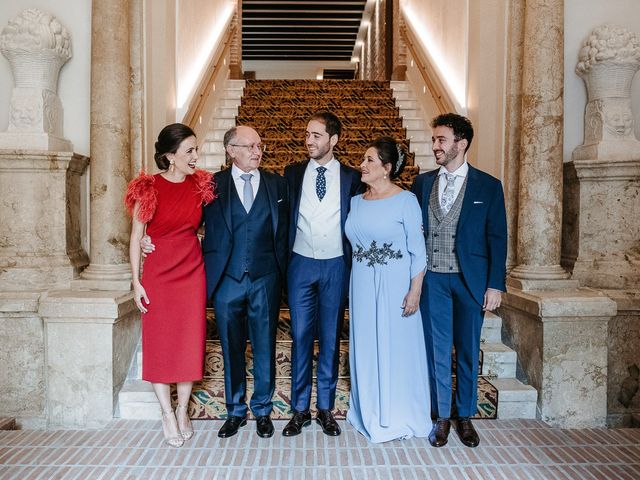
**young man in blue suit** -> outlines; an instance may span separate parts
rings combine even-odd
[[[436,419],[429,437],[430,442],[435,448],[447,444],[450,425],[452,394],[451,359],[452,347],[455,346],[457,363],[455,400],[457,411],[456,430],[464,446],[473,447],[479,445],[479,437],[470,419],[477,411],[477,381],[481,331],[484,313],[500,306],[501,292],[505,291],[507,232],[504,196],[500,181],[468,164],[464,158],[473,138],[473,127],[467,118],[450,112],[434,118],[431,124],[433,130],[432,147],[439,169],[417,176],[412,188],[421,205],[428,260],[421,298],[421,306],[430,377],[431,405],[432,417]]]
[[[317,375],[317,420],[326,435],[336,436],[341,433],[332,413],[334,405],[338,372],[339,342],[347,295],[351,260],[351,247],[344,234],[344,227],[352,196],[360,192],[361,185],[359,172],[338,162],[333,155],[333,150],[341,135],[341,122],[332,112],[322,111],[315,114],[309,119],[306,132],[306,144],[310,159],[287,167],[284,174],[288,184],[291,202],[289,237],[288,301],[291,315],[292,337],[292,358],[291,405],[294,415],[283,430],[283,436],[294,436],[300,434],[303,427],[311,423],[311,415],[309,411],[312,386],[312,365],[314,338],[317,333],[319,344]]]
[[[218,198],[204,209],[205,234],[202,246],[207,280],[207,298],[212,298],[223,352],[225,384],[225,397],[228,417],[218,433],[219,437],[229,437],[237,433],[238,428],[246,424],[246,375],[245,354],[247,338],[251,341],[253,356],[254,391],[250,401],[251,410],[257,421],[257,434],[262,437],[271,437],[275,431],[270,416],[275,385],[275,342],[281,295],[281,286],[286,272],[288,215],[288,192],[285,180],[278,175],[259,169],[263,151],[261,140],[256,131],[246,126],[238,126],[227,131],[223,139],[226,155],[232,166],[214,175]]]

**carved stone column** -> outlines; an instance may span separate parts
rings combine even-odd
[[[71,57],[71,39],[68,32],[54,16],[35,9],[28,9],[23,11],[3,29],[0,39],[0,51],[8,60],[12,70],[15,85],[12,91],[9,115],[8,131],[0,134],[0,148],[9,149],[26,149],[71,152],[73,148],[70,142],[63,138],[63,111],[61,102],[57,94],[58,77],[60,69]]]
[[[640,152],[640,142],[634,137],[634,120],[631,109],[631,81],[640,67],[640,42],[636,35],[620,27],[605,25],[594,29],[582,48],[576,70],[585,82],[588,94],[584,123],[584,143],[574,150],[572,159],[579,180],[578,255],[574,268],[573,277],[579,279],[581,284],[601,288],[615,289],[640,287]]]
[[[123,198],[130,175],[130,116],[129,103],[130,69],[129,28],[129,2],[125,0],[116,0],[109,2],[94,0],[92,4],[92,31],[91,122],[90,129],[91,159],[90,214],[91,218],[90,265],[80,276],[91,283],[84,284],[92,288],[111,290],[128,290],[130,286],[130,268],[128,262],[128,241],[130,222],[123,207]]]
[[[568,428],[606,425],[607,415],[607,358],[608,322],[616,313],[616,304],[600,292],[579,286],[560,265],[561,252],[563,155],[563,23],[564,5],[562,0],[526,0],[524,10],[524,39],[521,118],[521,132],[518,194],[517,265],[511,272],[507,282],[508,290],[499,312],[507,338],[518,354],[518,358],[529,383],[538,390],[538,411],[541,419],[557,427]]]
[[[522,98],[521,147],[519,181],[519,202],[517,253],[517,265],[510,274],[512,284],[522,287],[523,281],[544,282],[566,279],[570,276],[560,265],[561,247],[563,136],[563,36],[564,0],[527,0],[525,11]]]

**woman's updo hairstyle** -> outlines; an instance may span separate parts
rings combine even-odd
[[[398,143],[393,137],[383,136],[370,143],[369,147],[375,148],[383,165],[391,164],[390,174],[389,175],[391,180],[396,179],[402,172],[406,164],[406,154],[401,144]]]
[[[176,153],[181,143],[186,139],[192,136],[195,137],[195,134],[191,128],[186,125],[179,123],[175,123],[166,126],[161,130],[155,143],[155,150],[154,159],[158,168],[162,170],[166,170],[170,167],[170,162],[167,158],[166,155],[170,153]]]

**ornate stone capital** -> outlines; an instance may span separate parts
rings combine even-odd
[[[63,109],[57,93],[58,78],[60,69],[71,57],[71,38],[69,33],[54,16],[35,9],[27,9],[22,12],[4,28],[0,36],[0,52],[8,59],[15,82],[11,97],[8,128],[8,133],[0,135],[0,148],[27,148],[45,150],[72,150],[71,144],[63,138]]]

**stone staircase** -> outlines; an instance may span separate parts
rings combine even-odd
[[[409,141],[410,149],[414,156],[414,161],[420,172],[431,170],[437,167],[431,148],[432,143],[431,140],[430,128],[412,90],[409,81],[391,81],[390,86],[393,92],[393,97],[399,109],[399,114],[402,119],[403,126],[406,130],[406,137]]]
[[[481,355],[482,359],[481,377],[498,390],[497,418],[502,419],[525,418],[536,418],[536,408],[537,392],[533,387],[523,384],[515,378],[517,358],[516,353],[501,343],[501,319],[494,314],[486,313],[482,333]],[[189,412],[193,418],[208,418],[224,416],[224,386],[221,350],[211,312],[209,311],[207,351],[204,381],[195,385]],[[159,407],[150,384],[141,379],[142,352],[139,344],[126,382],[119,395],[117,416],[126,419],[159,419]],[[289,409],[290,364],[289,360],[291,343],[288,327],[288,315],[284,309],[277,336],[276,359],[276,392],[274,396],[274,411],[272,418],[287,418]],[[346,325],[341,338],[338,391],[336,397],[336,410],[338,416],[344,416],[348,403],[349,378],[348,363],[348,331]],[[252,368],[250,346],[247,354],[248,396],[250,396]],[[481,411],[480,418],[484,416]]]
[[[303,159],[306,155],[304,140],[306,120],[311,112],[321,108],[336,110],[344,125],[337,156],[347,163],[358,165],[368,142],[378,135],[388,134],[404,140],[410,151],[410,167],[401,182],[408,188],[417,172],[436,168],[428,125],[408,82],[354,82],[363,87],[362,93],[352,90],[349,83],[271,81],[263,84],[275,97],[287,114],[272,111],[274,100],[259,100],[267,95],[257,82],[230,80],[216,110],[201,150],[201,166],[214,172],[226,165],[222,144],[224,133],[237,122],[250,125],[258,130],[267,148],[262,165],[279,172],[287,162]],[[481,360],[481,382],[488,381],[498,392],[497,418],[536,418],[537,391],[532,387],[523,384],[515,378],[517,358],[516,353],[501,342],[501,319],[493,314],[487,313],[482,331]],[[209,314],[205,380],[195,386],[190,412],[194,419],[224,415],[224,391],[222,359],[219,343],[216,339],[215,323]],[[128,378],[119,395],[117,417],[135,419],[159,419],[159,407],[150,384],[141,380],[142,352],[138,347]],[[284,313],[278,329],[276,360],[277,376],[273,418],[287,418],[290,377],[289,359],[291,342],[286,316]],[[348,365],[348,335],[346,330],[341,340],[340,375],[336,404],[339,416],[344,414],[347,407],[349,386]],[[325,99],[324,92],[333,86],[341,85],[341,100]],[[253,91],[257,98],[240,103],[248,90]],[[251,374],[251,354],[247,357],[249,378]],[[342,100],[349,102],[349,106],[340,111]],[[381,108],[371,104],[376,98],[382,103]]]

